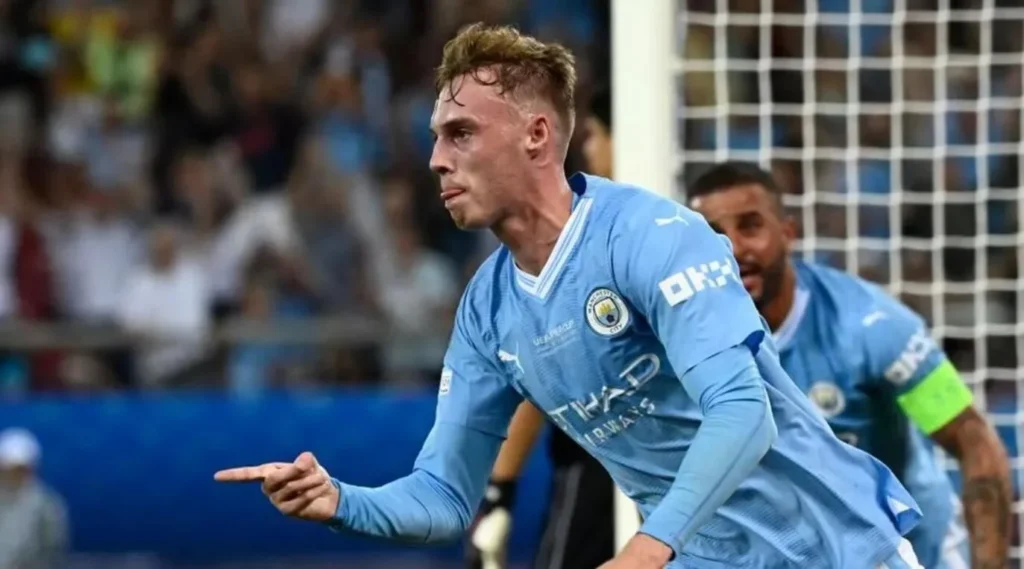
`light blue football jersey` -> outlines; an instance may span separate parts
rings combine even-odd
[[[929,335],[923,320],[872,282],[822,265],[794,260],[798,283],[793,310],[774,335],[784,369],[807,395],[841,439],[878,457],[898,476],[920,506],[924,519],[908,536],[925,568],[965,567],[969,559],[967,534],[960,521],[960,503],[948,476],[936,460],[932,441],[906,417],[896,398],[913,390],[947,361],[945,355]],[[970,402],[956,397],[943,416],[954,417]]]
[[[705,420],[707,400],[715,396],[715,385],[698,392],[690,383],[690,372],[705,361],[738,346],[756,354],[756,366],[778,434],[773,444],[727,499],[677,547],[681,552],[670,567],[728,567],[873,568],[893,557],[901,537],[921,516],[911,496],[881,462],[838,440],[804,394],[783,371],[765,325],[741,283],[728,241],[715,234],[702,217],[670,200],[597,177],[576,175],[569,181],[574,193],[574,211],[542,272],[535,277],[518,270],[508,249],[500,248],[481,267],[462,298],[440,388],[437,421],[503,437],[511,414],[522,397],[530,401],[605,466],[619,487],[640,506],[645,528],[666,517],[691,481],[678,479],[681,465]],[[732,460],[708,450],[707,461]]]

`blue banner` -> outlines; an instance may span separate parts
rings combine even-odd
[[[314,452],[334,477],[356,484],[379,485],[407,474],[434,418],[435,394],[368,391],[274,392],[258,397],[240,398],[217,392],[120,394],[50,397],[15,403],[0,403],[0,428],[23,425],[39,437],[43,450],[41,474],[69,503],[74,549],[83,553],[152,552],[171,563],[197,565],[228,560],[239,561],[292,556],[338,555],[355,560],[412,553],[424,554],[438,561],[451,561],[460,554],[461,546],[403,546],[358,536],[335,534],[314,524],[284,518],[271,507],[256,485],[221,485],[211,479],[218,468],[292,459],[305,449]],[[509,557],[516,563],[528,562],[536,548],[549,495],[550,467],[543,444],[538,446],[521,482]],[[1012,426],[998,429],[1013,456],[1018,454]]]
[[[243,398],[217,393],[174,393],[71,396],[0,404],[0,428],[22,425],[38,435],[43,449],[41,476],[66,498],[71,518],[74,550],[92,552],[149,551],[176,563],[198,563],[275,556],[341,553],[361,557],[419,550],[449,560],[459,554],[459,545],[410,547],[358,536],[335,534],[317,525],[284,518],[268,503],[257,485],[224,485],[213,482],[212,474],[220,468],[292,459],[305,449],[314,452],[334,477],[355,484],[378,485],[407,474],[434,418],[435,393],[320,391],[279,393]],[[548,497],[550,470],[543,445],[539,445],[521,484],[510,556],[517,561],[527,560],[535,550]]]

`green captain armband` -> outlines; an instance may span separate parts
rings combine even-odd
[[[897,401],[907,416],[925,433],[930,435],[946,425],[972,404],[974,395],[961,380],[957,371],[949,360],[944,360],[933,371],[914,387],[907,392],[897,397]]]

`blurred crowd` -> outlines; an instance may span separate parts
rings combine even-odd
[[[244,393],[275,386],[384,381],[405,386],[436,381],[453,313],[466,278],[495,244],[487,235],[456,231],[448,218],[427,165],[433,142],[428,126],[434,100],[433,73],[445,41],[467,22],[513,23],[535,35],[563,42],[578,54],[582,101],[594,84],[607,80],[607,2],[585,0],[0,0],[0,267],[0,377],[0,397],[34,390],[225,385]],[[578,166],[575,149],[569,168]]]
[[[427,166],[432,143],[428,125],[435,95],[431,76],[445,40],[468,21],[512,23],[533,34],[565,43],[579,56],[580,102],[608,78],[608,2],[599,0],[0,0],[0,267],[0,396],[35,390],[222,385],[244,392],[279,386],[375,382],[412,386],[435,381],[455,308],[467,277],[495,244],[489,234],[460,232],[451,225]],[[1022,68],[1020,22],[998,12],[1008,0],[997,0],[990,22],[968,16],[982,0],[951,0],[947,25],[929,0],[911,0],[894,30],[892,0],[858,2],[867,23],[849,26],[849,1],[775,0],[770,20],[757,0],[729,0],[729,19],[714,19],[721,2],[693,0],[687,4],[681,85],[684,175],[696,175],[718,147],[755,159],[768,141],[775,175],[796,195],[814,192],[802,230],[825,260],[883,282],[899,283],[905,301],[937,325],[964,370],[1013,369],[1020,365],[1013,325],[1018,307]],[[567,169],[579,169],[577,139]],[[819,13],[813,24],[804,17],[811,6]]]
[[[688,9],[681,93],[685,100],[681,127],[687,176],[699,173],[701,165],[715,160],[714,148],[756,161],[768,147],[773,173],[793,194],[794,214],[802,224],[802,235],[816,257],[883,283],[893,284],[905,302],[924,315],[946,341],[946,348],[964,371],[978,371],[978,379],[1014,379],[1024,360],[1015,326],[1021,298],[1020,272],[1022,181],[1021,107],[1024,42],[1019,12],[1001,10],[1020,7],[1014,0],[950,0],[942,13],[932,0],[866,0],[854,4],[845,0],[774,0],[772,16],[763,19],[758,0],[691,0]],[[715,19],[727,4],[728,17]],[[729,113],[719,112],[727,101]]]

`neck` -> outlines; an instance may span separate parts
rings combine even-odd
[[[564,176],[560,176],[560,180],[554,180],[540,186],[538,191],[527,194],[529,198],[520,203],[513,212],[492,229],[495,234],[510,250],[518,267],[528,273],[536,276],[541,272],[571,214],[572,206],[572,193]]]
[[[796,285],[796,276],[794,268],[790,262],[786,262],[782,277],[780,290],[776,297],[765,306],[761,312],[773,332],[777,330],[783,323],[790,313],[794,304]]]

